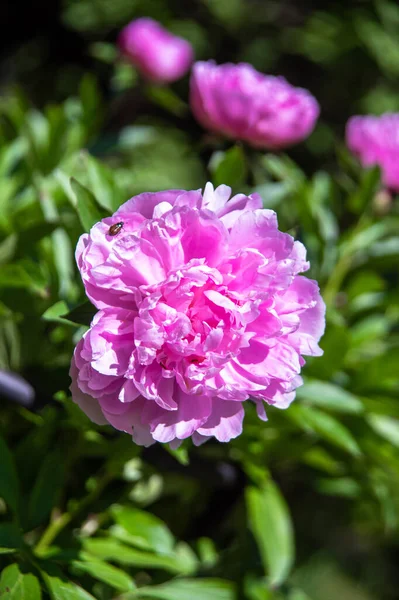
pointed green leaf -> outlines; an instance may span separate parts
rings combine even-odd
[[[306,431],[312,431],[316,433],[324,439],[355,456],[360,455],[361,451],[356,441],[349,430],[335,418],[315,408],[303,405],[296,404],[287,411],[287,417],[296,422],[300,427]]]
[[[93,194],[75,179],[71,177],[71,187],[77,198],[77,211],[81,222],[85,231],[88,232],[94,224],[100,221],[108,215],[98,204]]]
[[[60,315],[62,318],[77,324],[89,326],[97,310],[88,300],[80,305],[77,306],[71,310],[67,314]]]
[[[349,392],[338,386],[327,382],[315,380],[307,380],[304,385],[299,388],[297,392],[297,397],[303,399],[304,403],[318,406],[329,409],[336,412],[359,414],[364,412],[364,406],[361,400]]]
[[[62,316],[68,313],[68,305],[62,300],[57,302],[47,309],[42,315],[42,319],[47,321],[65,324],[72,326],[72,322],[70,320],[66,319]]]
[[[42,576],[43,578],[52,600],[95,600],[95,598],[81,587],[72,582],[67,580],[61,573],[57,567],[48,563],[45,570],[42,571]]]
[[[103,561],[92,558],[88,555],[83,554],[84,560],[76,561],[72,561],[71,565],[79,571],[88,574],[95,579],[101,581],[122,592],[127,592],[135,589],[134,583],[130,576],[120,569]]]
[[[90,186],[100,206],[106,210],[112,213],[117,210],[124,200],[123,194],[120,189],[115,178],[114,173],[111,169],[94,158],[90,155],[86,155],[87,166]]]
[[[250,527],[255,538],[261,555],[265,571],[270,579],[270,585],[279,586],[285,581],[291,569],[294,559],[295,546],[291,518],[286,504],[279,490],[274,482],[269,481],[260,488],[253,486],[248,488],[246,492],[247,510],[248,510]]]
[[[63,466],[64,462],[59,451],[54,451],[46,456],[41,466],[31,493],[28,505],[28,528],[32,529],[45,522],[55,504],[61,488],[63,479]]]
[[[158,600],[235,600],[236,597],[234,584],[232,582],[220,579],[202,578],[194,579],[176,579],[163,584],[149,587],[141,587],[134,592],[123,596],[123,600],[132,600],[138,598],[150,598]]]
[[[121,543],[115,539],[105,538],[97,538],[95,539],[88,539],[84,541],[84,547],[87,552],[99,559],[115,562],[122,565],[128,565],[138,567],[144,567],[156,569],[162,569],[174,573],[183,573],[188,572],[179,561],[177,556],[161,555],[133,548]]]

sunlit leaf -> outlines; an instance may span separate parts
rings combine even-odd
[[[297,403],[287,411],[287,417],[293,420],[302,428],[306,431],[312,431],[331,443],[355,456],[361,453],[360,449],[355,439],[349,430],[339,421],[330,415],[315,408],[306,406],[302,404]]]
[[[121,592],[129,591],[135,589],[134,583],[131,577],[122,570],[101,560],[92,559],[89,555],[83,555],[84,560],[74,561],[71,562],[71,566],[76,569],[80,573],[86,573],[94,578],[107,584]]]
[[[5,600],[41,600],[42,596],[39,581],[36,576],[31,573],[25,573],[21,571],[18,564],[13,564],[8,566],[1,572],[0,583],[0,597]],[[70,600],[73,600],[71,596]]]
[[[234,584],[230,582],[219,579],[199,579],[176,579],[163,584],[149,587],[141,587],[134,592],[123,596],[123,600],[133,600],[137,598],[150,598],[158,600],[232,600],[236,599]]]
[[[290,572],[294,559],[294,542],[292,525],[288,509],[282,496],[276,485],[271,480],[260,488],[252,486],[247,489],[246,496],[250,528],[257,542],[265,571],[269,578],[271,586],[278,586],[284,582]]]

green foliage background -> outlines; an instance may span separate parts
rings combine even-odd
[[[399,201],[381,189],[378,169],[363,172],[343,147],[344,124],[352,113],[399,110],[399,7],[394,0],[331,2],[252,0],[113,0],[65,0],[56,25],[71,42],[71,55],[54,56],[43,33],[22,42],[3,62],[9,68],[0,103],[0,368],[22,373],[35,387],[38,401],[33,411],[1,399],[0,482],[0,599],[100,600],[146,598],[165,600],[391,600],[396,599],[399,519],[399,268]],[[322,342],[324,357],[308,361],[296,402],[286,411],[268,410],[269,422],[261,423],[249,405],[242,436],[226,446],[212,441],[197,449],[188,444],[176,452],[159,445],[144,451],[134,446],[128,436],[92,424],[69,399],[68,367],[73,349],[91,315],[72,255],[79,235],[102,216],[115,210],[124,200],[141,191],[203,187],[207,180],[231,185],[234,191],[259,191],[266,206],[278,211],[280,226],[305,242],[312,265],[310,276],[319,279],[328,308],[328,328]],[[151,15],[192,41],[198,58],[249,62],[262,71],[285,75],[292,83],[309,88],[321,103],[322,115],[313,136],[287,154],[264,154],[211,137],[194,122],[187,104],[188,79],[163,89],[143,84],[134,69],[117,58],[114,44],[117,32],[131,17]]]

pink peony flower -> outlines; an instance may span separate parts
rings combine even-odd
[[[118,44],[121,52],[137,67],[144,77],[154,82],[162,83],[175,81],[183,76],[188,70],[193,61],[194,56],[191,44],[187,41],[170,33],[155,21],[149,18],[140,18],[129,23],[122,31],[119,37]]]
[[[355,116],[349,119],[346,129],[346,137],[348,148],[357,156],[364,167],[368,167],[377,165],[381,168],[383,181],[386,186],[399,193],[399,114],[393,114],[387,113],[379,117],[375,116]]]
[[[191,108],[196,118],[205,128],[233,139],[243,140],[255,147],[273,150],[283,148],[298,143],[309,135],[313,129],[319,114],[319,104],[308,91],[291,86],[284,78],[261,74],[248,64],[231,64],[217,65],[212,61],[195,63],[191,77]]]
[[[245,400],[255,401],[260,419],[266,419],[264,402],[285,409],[295,397],[295,389],[302,383],[300,372],[304,362],[302,355],[320,356],[319,340],[324,330],[325,307],[316,282],[298,274],[309,268],[304,246],[289,235],[279,231],[276,213],[263,209],[260,196],[239,194],[229,200],[231,189],[223,185],[215,189],[208,182],[203,195],[198,191],[170,191],[140,194],[122,205],[114,215],[98,223],[79,239],[76,256],[87,294],[99,310],[86,334],[76,347],[71,368],[73,398],[95,423],[109,423],[119,430],[131,433],[136,444],[148,445],[156,441],[178,443],[191,435],[196,445],[213,436],[220,441],[227,441],[241,434]]]

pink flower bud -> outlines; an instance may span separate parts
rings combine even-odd
[[[273,150],[283,148],[298,143],[309,135],[313,129],[319,114],[319,107],[317,102],[307,90],[291,86],[284,78],[261,74],[250,65],[245,63],[216,65],[213,61],[195,63],[191,77],[191,108],[196,118],[205,128],[231,138],[245,141],[255,147]]]
[[[159,83],[172,82],[182,77],[188,70],[193,61],[193,50],[191,44],[187,41],[170,33],[155,21],[149,18],[140,18],[129,23],[120,34],[118,42],[121,53],[125,56],[134,64],[144,77],[151,81]]]
[[[389,188],[394,191],[399,192],[399,114],[387,113],[379,117],[375,116],[355,116],[348,120],[346,128],[346,140],[349,150],[358,157],[363,167],[369,167],[377,165],[381,168],[383,183]]]

